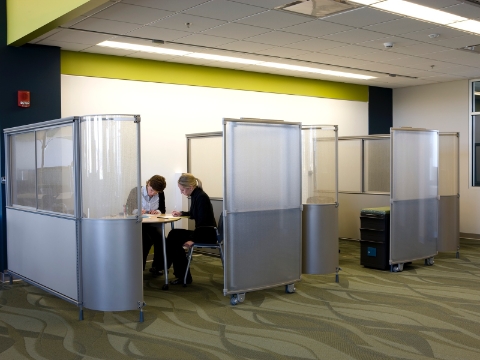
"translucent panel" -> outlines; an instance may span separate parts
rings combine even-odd
[[[349,139],[343,140],[343,139],[338,142],[338,184],[339,191],[343,191],[362,192],[362,139]]]
[[[139,165],[139,145],[137,141],[138,124],[134,122],[134,117],[119,117],[89,116],[81,119],[81,160],[82,182],[82,216],[88,218],[108,218],[123,217],[128,196],[132,190],[138,186],[137,180]],[[129,208],[126,213],[131,213]]]
[[[223,198],[223,136],[219,136],[214,136],[191,138],[188,139],[189,143],[189,167],[188,171],[193,174],[198,178],[201,179],[204,191],[211,197]]]
[[[390,141],[389,137],[384,139],[364,139],[364,192],[390,192]]]
[[[302,202],[306,203],[327,204],[336,203],[337,199],[336,159],[337,141],[335,128],[331,127],[311,127],[311,128],[302,128]]]
[[[74,201],[74,169],[73,156],[74,152],[73,131],[73,125],[66,125],[39,131],[36,132],[37,175],[38,208],[44,210],[69,214],[73,215],[75,206]]]
[[[474,112],[480,112],[480,82],[473,82],[472,84],[473,88],[472,95],[473,95],[472,104],[473,109],[471,110]]]
[[[458,177],[459,179],[459,139],[457,134],[440,134],[439,139],[439,195],[444,196],[457,195],[459,192]]]
[[[393,181],[392,198],[396,201],[400,200],[436,198],[438,193],[438,132],[428,131],[409,131],[395,130],[393,141]]]
[[[392,135],[392,176],[393,186],[391,194],[392,203],[391,223],[390,259],[392,264],[430,257],[435,255],[437,250],[438,222],[438,133],[433,131],[411,131],[393,130]]]
[[[473,125],[472,123],[473,133],[473,173],[474,177],[473,181],[475,186],[480,186],[480,115],[472,116]]]
[[[256,211],[276,209],[286,209],[299,207],[301,203],[301,164],[300,131],[299,127],[288,126],[276,124],[245,123],[227,122],[225,135],[227,159],[225,173],[226,171],[229,198],[226,204],[226,211]]]
[[[35,158],[35,134],[32,130],[32,132],[18,134],[10,136],[10,149],[11,153],[10,172],[11,170],[10,178],[11,204],[36,208],[37,204],[36,197],[36,189]]]

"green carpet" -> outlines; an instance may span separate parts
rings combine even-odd
[[[437,255],[434,266],[425,266],[422,261],[415,262],[399,273],[362,268],[359,264],[359,242],[340,241],[340,282],[335,284],[335,275],[303,275],[295,294],[286,294],[283,287],[247,293],[244,303],[231,307],[229,297],[223,297],[223,273],[219,259],[201,255],[194,258],[192,271],[194,282],[188,288],[170,286],[170,291],[161,291],[163,276],[153,280],[147,270],[144,274],[145,306],[144,323],[138,323],[139,311],[101,312],[84,309],[84,321],[78,321],[78,307],[23,282],[0,285],[0,356],[1,360],[18,359],[309,359],[357,359],[368,360],[403,359],[480,359],[480,242],[462,240],[459,260],[453,252]]]

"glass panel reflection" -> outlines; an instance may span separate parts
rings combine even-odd
[[[36,208],[35,171],[35,133],[33,132],[24,133],[11,136],[11,204]]]
[[[478,82],[473,82],[472,84],[473,88],[472,95],[473,93],[472,106],[472,111],[475,112],[480,112],[480,81]]]

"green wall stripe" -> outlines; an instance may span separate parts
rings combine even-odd
[[[65,75],[71,75],[154,82],[231,89],[306,96],[368,102],[368,86],[328,81],[269,74],[229,69],[150,60],[79,52],[61,51],[61,73]]]

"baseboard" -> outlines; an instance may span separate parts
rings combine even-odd
[[[460,238],[468,239],[479,240],[480,240],[480,234],[468,233],[464,233],[460,232]]]

